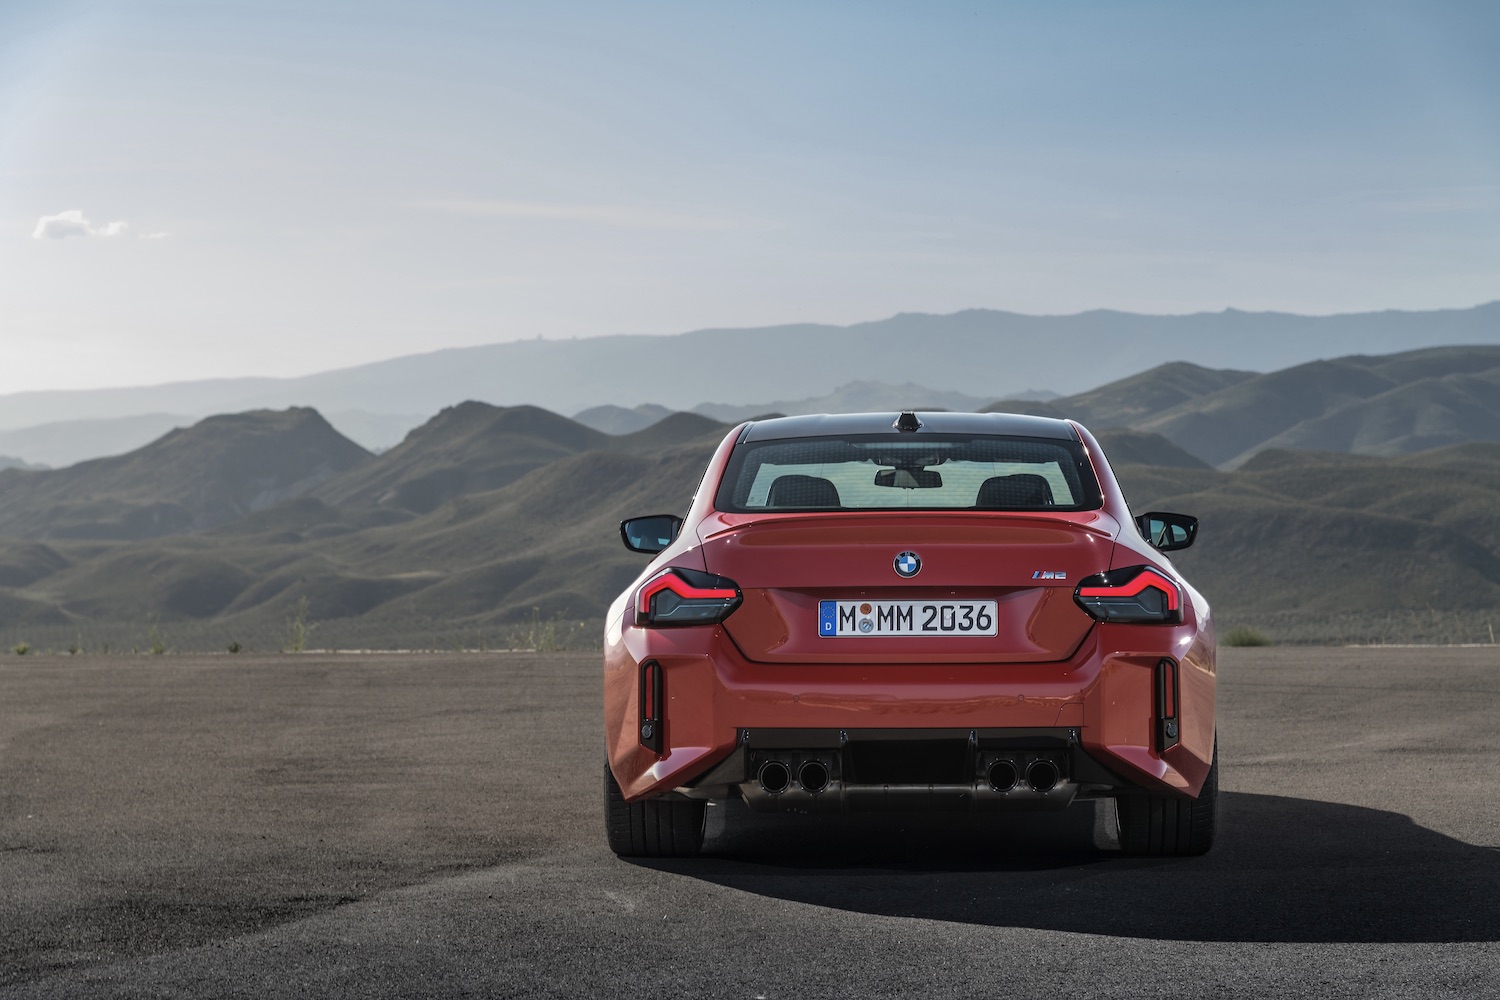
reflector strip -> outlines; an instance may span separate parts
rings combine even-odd
[[[1175,664],[1169,660],[1163,660],[1158,665],[1158,716],[1163,719],[1171,719],[1177,717],[1177,682]]]
[[[1179,711],[1179,665],[1174,659],[1164,658],[1158,662],[1155,672],[1157,731],[1157,752],[1164,752],[1178,744],[1180,737],[1180,728],[1177,716]]]
[[[662,730],[663,688],[662,668],[656,660],[646,660],[639,665],[639,697],[638,702],[640,725],[639,744],[655,753],[660,754],[664,743]]]

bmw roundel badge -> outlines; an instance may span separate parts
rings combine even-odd
[[[894,568],[898,575],[904,578],[909,578],[914,576],[920,571],[922,563],[920,558],[915,552],[905,551],[897,555],[894,560]]]

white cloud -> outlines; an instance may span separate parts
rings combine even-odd
[[[127,223],[122,220],[113,221],[97,227],[84,217],[82,211],[75,209],[40,218],[32,234],[32,239],[64,239],[74,236],[97,237],[107,238],[121,234],[128,228]]]
[[[165,232],[153,232],[140,234],[136,238],[150,240],[158,240],[167,238],[169,234]]]

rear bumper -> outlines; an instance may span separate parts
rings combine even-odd
[[[720,628],[642,629],[613,623],[606,632],[604,667],[605,722],[610,763],[627,800],[703,786],[703,795],[725,783],[709,773],[732,774],[738,757],[748,769],[746,734],[792,731],[821,734],[815,743],[843,734],[942,731],[956,741],[973,737],[977,750],[1004,745],[1007,734],[1048,731],[1098,766],[1080,786],[1099,790],[1136,788],[1196,797],[1213,756],[1215,682],[1213,653],[1189,626],[1096,625],[1068,660],[1028,664],[854,665],[758,663],[748,660]],[[1165,660],[1175,664],[1174,737],[1164,741],[1157,682],[1158,666]],[[979,770],[953,783],[972,788],[976,801],[989,799]],[[844,802],[876,795],[837,775]],[[784,749],[812,751],[792,737]],[[650,722],[651,739],[642,742],[642,722]]]

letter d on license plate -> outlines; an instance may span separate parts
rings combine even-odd
[[[821,600],[819,604],[819,636],[829,638],[908,636],[990,637],[997,636],[997,602],[992,600],[962,601],[869,601]]]

